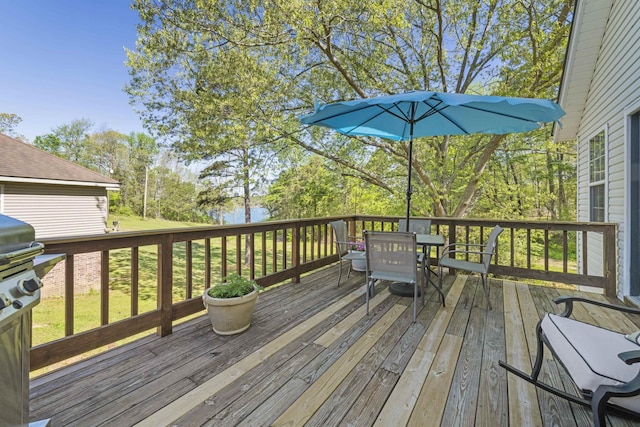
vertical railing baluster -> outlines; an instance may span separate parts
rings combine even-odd
[[[511,228],[510,229],[510,266],[513,267],[515,266],[515,247],[514,249],[515,241],[515,228],[513,227]]]
[[[249,235],[250,253],[250,279],[255,279],[255,233],[251,232]]]
[[[563,272],[566,273],[568,272],[568,234],[567,230],[563,230],[563,236],[562,240],[563,248]]]
[[[272,273],[274,273],[278,271],[277,265],[278,257],[277,244],[278,234],[278,230],[274,230],[272,233]]]
[[[302,229],[303,230],[301,235],[302,241],[302,262],[306,262],[307,260],[307,250],[308,252],[307,245],[307,237],[308,231],[306,226],[303,226]]]
[[[139,313],[139,247],[136,246],[131,248],[131,311],[131,315],[134,316]]]
[[[204,264],[205,284],[205,288],[211,287],[211,238],[204,238]]]
[[[70,336],[74,334],[74,303],[75,299],[74,290],[74,254],[67,254],[65,261],[65,272],[64,276],[65,286],[65,336]]]
[[[103,326],[109,324],[109,250],[101,251],[101,261],[100,284],[101,291],[100,292],[100,301],[101,325]]]
[[[185,287],[185,297],[187,300],[192,298],[193,292],[192,255],[192,240],[185,241]]]
[[[242,275],[242,266],[243,262],[242,261],[243,257],[242,248],[242,241],[241,234],[237,234],[236,237],[236,272],[238,275]]]
[[[261,248],[262,253],[261,262],[261,268],[262,276],[266,276],[267,272],[267,243],[266,245],[267,237],[266,239],[267,232],[263,230],[261,237],[262,237]]]
[[[286,227],[283,231],[282,246],[282,269],[285,270],[287,269],[287,230]]]
[[[300,283],[300,225],[294,225],[292,229],[292,267],[296,270],[292,279],[294,283]],[[313,241],[311,246],[313,247]],[[313,254],[313,248],[312,252]]]
[[[228,268],[227,267],[228,254],[227,253],[227,237],[222,235],[221,240],[221,275],[220,279],[223,280],[227,275]]]
[[[526,251],[527,251],[526,255],[527,269],[531,269],[531,229],[527,227],[527,240]]]
[[[582,265],[583,269],[582,274],[586,276],[587,274],[588,276],[588,262],[587,235],[587,231],[583,229],[582,234]]]
[[[549,252],[548,248],[549,244],[549,231],[546,227],[544,230],[544,271],[549,271]]]

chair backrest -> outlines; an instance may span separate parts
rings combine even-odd
[[[371,271],[390,273],[400,273],[404,275],[411,275],[414,281],[417,281],[416,244],[416,234],[412,232],[373,232],[365,231],[364,233],[367,267],[367,276]]]
[[[419,219],[410,219],[409,224],[409,232],[413,232],[417,234],[430,234],[431,226],[431,220]],[[398,225],[398,231],[403,232],[407,231],[406,228],[406,219],[400,219]]]
[[[348,234],[347,225],[344,220],[337,220],[335,221],[329,222],[334,232],[335,239],[336,245],[336,249],[339,256],[342,256],[349,251]]]
[[[487,243],[484,249],[485,255],[483,255],[483,263],[485,267],[485,271],[488,271],[489,266],[496,247],[498,235],[499,236],[504,229],[497,224],[492,230],[487,241]]]

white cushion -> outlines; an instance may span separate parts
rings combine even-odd
[[[626,351],[640,350],[639,346],[626,339],[622,334],[585,323],[553,314],[547,314],[541,324],[544,334],[555,353],[563,364],[578,387],[582,390],[593,391],[600,385],[621,385],[631,380],[638,375],[640,368],[639,364],[627,365],[617,355]],[[629,398],[610,398],[610,402],[640,413],[640,395]]]

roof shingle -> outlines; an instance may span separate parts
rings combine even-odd
[[[62,181],[75,181],[82,183],[106,184],[117,187],[119,185],[118,181],[61,158],[3,134],[0,134],[0,177],[30,179],[36,179]]]

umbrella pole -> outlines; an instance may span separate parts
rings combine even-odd
[[[411,186],[412,170],[412,163],[413,141],[413,130],[414,126],[413,115],[415,114],[414,109],[415,108],[412,104],[412,118],[410,122],[410,133],[409,154],[408,177],[408,182],[406,196],[407,201],[406,216],[406,228],[405,232],[409,231],[410,212],[410,208],[412,192]]]

